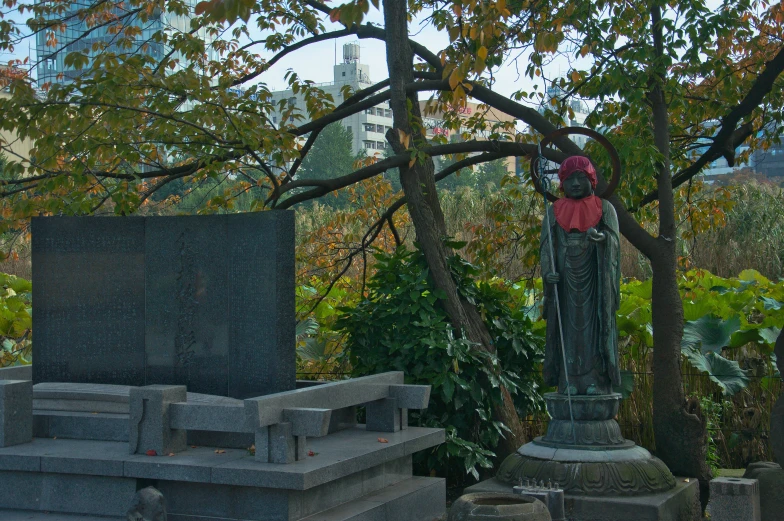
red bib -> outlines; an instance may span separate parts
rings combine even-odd
[[[598,224],[602,216],[602,200],[594,194],[581,199],[572,199],[564,197],[557,200],[554,204],[554,211],[556,220],[561,227],[568,232],[574,229],[584,232]]]

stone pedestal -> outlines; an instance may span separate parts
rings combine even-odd
[[[677,483],[666,465],[643,448],[623,438],[616,419],[621,397],[618,393],[596,396],[576,395],[572,397],[573,431],[567,395],[549,392],[545,397],[549,414],[552,418],[545,436],[538,438],[522,447],[503,462],[496,477],[499,481],[513,486],[528,480],[539,482],[551,482],[564,490],[565,494],[573,494],[587,496],[604,496],[608,495],[631,496],[661,493],[673,489]]]

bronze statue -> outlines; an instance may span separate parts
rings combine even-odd
[[[587,157],[571,156],[561,164],[558,174],[564,196],[547,208],[547,217],[544,221],[540,246],[542,275],[545,291],[543,311],[547,324],[544,376],[546,385],[557,386],[560,393],[572,395],[602,395],[612,393],[612,385],[620,385],[616,321],[616,314],[620,299],[620,247],[617,215],[611,204],[593,194],[597,181],[596,170]],[[553,292],[557,287],[563,332],[559,332],[558,314]],[[564,372],[564,366],[568,372],[569,389]],[[561,333],[564,345],[561,349]],[[565,365],[562,353],[567,357]]]

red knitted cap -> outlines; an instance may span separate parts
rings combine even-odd
[[[570,156],[561,163],[558,174],[562,189],[563,181],[567,179],[571,174],[577,171],[583,171],[589,179],[592,187],[596,189],[597,181],[597,176],[595,168],[587,157],[581,156]]]

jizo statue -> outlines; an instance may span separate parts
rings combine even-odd
[[[597,184],[596,170],[587,157],[571,156],[562,163],[559,170],[560,188],[564,195],[547,209],[548,214],[543,226],[540,246],[542,275],[545,291],[543,310],[547,325],[544,376],[546,385],[557,386],[560,393],[567,394],[567,381],[564,370],[568,371],[569,395],[598,395],[611,393],[613,385],[620,385],[616,320],[616,314],[620,300],[620,250],[618,222],[616,212],[610,203],[593,194]],[[558,291],[563,340],[562,351],[554,291]],[[551,260],[551,250],[555,268]]]

